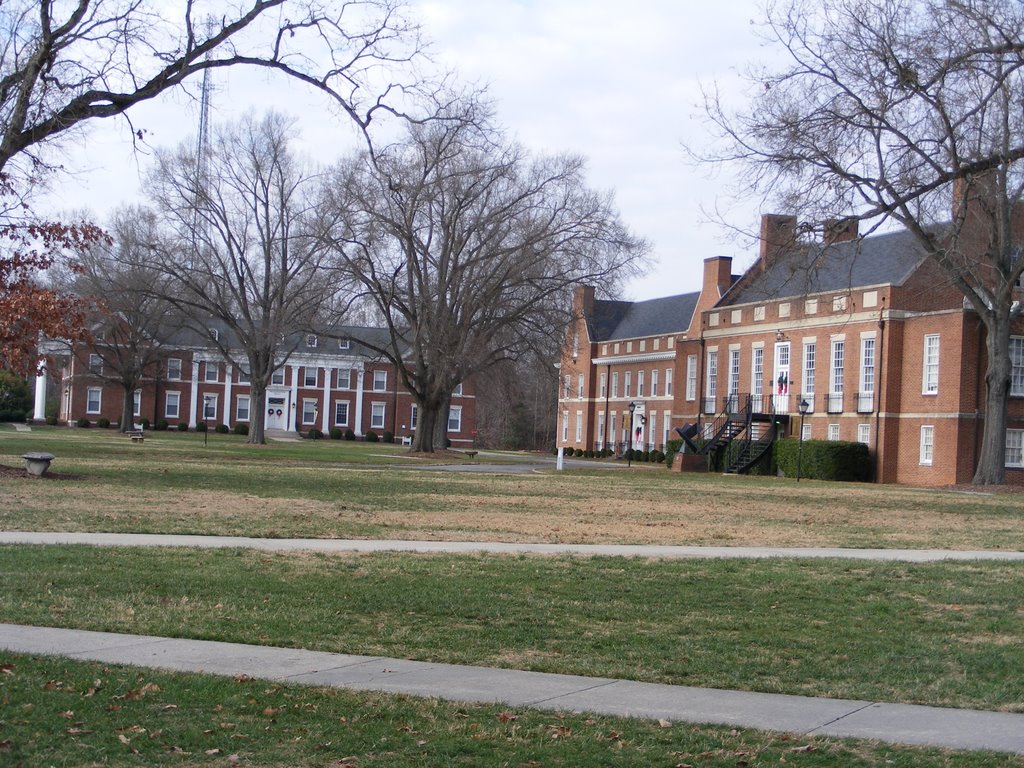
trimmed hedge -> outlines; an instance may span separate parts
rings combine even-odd
[[[101,417],[101,418],[97,420],[97,427],[103,429],[108,429],[110,426],[110,420],[105,417]]]
[[[393,434],[389,431],[384,431],[382,440],[384,443],[393,444],[395,439]]]
[[[78,427],[83,428],[88,428],[92,426],[90,420],[85,417],[81,417],[76,422]]]
[[[364,438],[365,442],[375,443],[379,440],[378,436],[375,431],[371,430],[365,433]]]
[[[801,477],[810,479],[863,482],[869,481],[872,473],[872,467],[868,446],[858,442],[808,440],[803,442],[803,451],[800,463]],[[780,471],[787,477],[795,477],[800,446],[799,439],[787,439],[776,442],[774,448],[774,459]]]
[[[230,427],[222,423],[216,425],[215,430],[216,434],[230,434]]]
[[[249,423],[240,422],[235,424],[234,429],[234,434],[242,436],[248,436],[249,432]]]
[[[329,436],[331,440],[341,440],[344,436],[344,432],[341,428],[337,427],[332,427],[329,431]]]
[[[344,433],[344,439],[347,441],[356,441],[356,434],[351,428],[347,428]]]
[[[177,428],[179,432],[188,432],[188,426],[187,422],[182,421],[177,424]],[[166,425],[165,428],[166,430]]]
[[[310,428],[306,434],[306,439],[318,440],[324,438],[324,433],[320,429],[316,428]]]
[[[673,463],[675,454],[681,450],[683,446],[683,442],[680,438],[679,439],[671,440],[666,444],[666,450],[664,454],[664,462],[670,469]]]

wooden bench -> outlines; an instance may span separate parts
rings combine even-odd
[[[133,443],[144,443],[144,427],[140,424],[133,424],[133,430],[127,434]]]

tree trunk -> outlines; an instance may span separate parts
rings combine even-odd
[[[430,453],[435,450],[435,429],[438,417],[438,408],[436,403],[427,403],[418,401],[417,427],[415,431],[411,448],[411,452],[421,452]]]
[[[266,390],[265,386],[257,384],[257,377],[252,375],[250,387],[250,428],[246,444],[261,445],[266,443],[265,432],[265,416]]]
[[[1009,354],[1010,328],[1009,319],[992,313],[981,316],[986,326],[986,345],[988,360],[985,380],[986,384],[984,411],[984,425],[978,462],[973,482],[979,485],[1003,484],[1005,480],[1005,456],[1007,412],[1011,375],[1011,364]]]
[[[124,433],[132,431],[134,424],[134,395],[135,383],[122,382],[123,391],[122,408],[122,413],[119,425],[119,432]]]
[[[438,407],[434,428],[434,444],[440,450],[446,450],[449,446],[449,441],[447,435],[447,429],[450,411],[451,400],[450,395],[446,395],[441,401]]]

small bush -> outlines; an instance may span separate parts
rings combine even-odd
[[[667,466],[671,467],[673,463],[675,454],[683,449],[683,442],[680,438],[679,439],[671,440],[666,444],[666,449],[664,455],[664,461]]]
[[[344,433],[344,439],[347,441],[355,441],[356,437],[355,433],[351,428],[347,428]]]
[[[201,433],[208,431],[208,424],[204,421],[199,421],[196,426],[196,431]]]
[[[369,430],[364,437],[365,442],[375,443],[379,440],[378,436],[375,431]]]
[[[144,430],[150,429],[151,422],[148,418],[144,418],[139,422]]]
[[[188,426],[187,422],[178,422],[177,427],[178,431],[183,432],[188,432]]]
[[[91,427],[91,423],[89,419],[85,417],[81,417],[76,421],[77,426],[81,428],[87,428]]]
[[[110,426],[110,421],[106,417],[102,417],[97,420],[97,427],[103,429],[108,429]]]
[[[50,426],[55,426],[58,424],[58,420],[56,416],[48,416],[45,421],[46,424]]]
[[[156,422],[154,428],[157,431],[166,431],[168,428],[168,421],[161,419]],[[183,425],[179,424],[179,429]],[[187,430],[187,425],[184,425],[186,430]]]
[[[234,434],[242,436],[247,436],[249,433],[249,423],[240,422],[235,424],[234,429]]]
[[[219,434],[229,434],[230,430],[229,426],[224,424],[217,424],[215,428],[215,432]]]
[[[394,435],[389,431],[384,431],[383,433],[382,442],[390,444],[394,444]]]
[[[577,458],[582,458],[583,456],[583,450],[578,448],[574,450],[574,456]]]
[[[306,434],[306,439],[318,440],[323,438],[324,434],[320,429],[314,427],[309,429]]]
[[[331,440],[341,440],[344,436],[344,431],[340,428],[336,427],[332,427],[329,431],[329,436]]]

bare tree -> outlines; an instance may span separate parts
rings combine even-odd
[[[128,433],[134,426],[134,393],[145,376],[154,374],[163,352],[164,341],[179,322],[172,304],[160,296],[160,285],[166,278],[143,258],[159,235],[157,222],[152,212],[138,207],[126,207],[114,213],[110,227],[113,242],[104,242],[81,252],[76,271],[71,272],[65,290],[80,297],[90,310],[87,319],[92,336],[91,351],[99,357],[103,369],[97,374],[105,380],[117,383],[123,390],[120,430]]]
[[[164,275],[162,297],[182,311],[188,325],[217,345],[227,360],[249,373],[252,401],[249,443],[264,443],[264,401],[271,374],[294,352],[300,332],[314,329],[334,299],[337,288],[323,269],[326,252],[316,243],[316,212],[311,203],[316,180],[288,148],[295,127],[280,114],[272,113],[260,119],[250,116],[217,131],[203,170],[198,169],[193,148],[183,147],[176,152],[160,152],[150,178],[151,196],[163,223],[163,236],[149,250],[148,265]],[[213,319],[229,332],[212,339],[207,330]]]
[[[378,351],[393,363],[419,406],[418,424],[412,450],[429,452],[443,445],[452,390],[462,381],[502,360],[517,358],[535,344],[538,335],[562,335],[567,320],[568,292],[576,283],[613,281],[636,269],[647,245],[630,234],[618,218],[609,195],[592,191],[585,185],[583,160],[570,156],[533,158],[475,120],[455,120],[412,126],[405,141],[372,155],[365,153],[338,167],[324,192],[335,213],[335,224],[325,236],[335,251],[338,269],[359,285],[361,296],[371,302],[389,333],[389,342]]]
[[[752,193],[769,197],[816,225],[852,214],[876,228],[894,221],[906,228],[962,292],[985,326],[988,361],[982,449],[974,481],[983,485],[1004,481],[1007,405],[1011,382],[1010,331],[1022,308],[1013,295],[1024,266],[1019,252],[1024,226],[1019,207],[1024,179],[1024,5],[1016,0],[788,0],[768,5],[767,35],[788,55],[788,64],[778,70],[749,73],[754,92],[747,107],[730,111],[716,92],[707,93],[706,110],[725,138],[724,149],[707,158],[717,162],[740,162],[746,171],[740,183]]]

